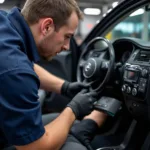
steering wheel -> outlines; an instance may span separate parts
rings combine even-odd
[[[88,43],[86,47],[83,51],[79,59],[79,62],[77,68],[77,81],[79,82],[83,82],[91,84],[95,83],[99,78],[102,78],[102,80],[99,85],[96,89],[89,89],[92,91],[99,92],[103,89],[110,78],[111,75],[113,70],[114,70],[115,56],[114,50],[113,46],[110,41],[102,37],[96,37]],[[86,57],[93,51],[90,49],[95,43],[99,45],[96,51],[99,52],[99,55],[95,57],[95,56]],[[109,59],[106,58],[106,53],[109,53]],[[103,72],[106,71],[106,73],[104,76]],[[88,82],[91,81],[93,82]]]

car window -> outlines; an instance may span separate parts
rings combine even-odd
[[[79,46],[82,42],[92,30],[98,22],[100,18],[100,15],[95,16],[93,15],[84,15],[84,19],[80,21],[78,28],[76,32],[75,37],[77,44],[79,44]]]
[[[119,38],[124,37],[134,37],[142,39],[146,41],[149,41],[150,39],[150,11],[146,11],[144,8],[140,8],[131,14],[122,21],[115,26],[108,34],[107,32],[106,38],[112,41],[113,41]]]

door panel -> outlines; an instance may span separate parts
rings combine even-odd
[[[63,79],[70,81],[72,81],[72,58],[71,51],[65,51],[63,52],[62,52],[56,56],[49,62],[47,62],[43,60],[41,60],[40,65],[48,71],[53,74]]]

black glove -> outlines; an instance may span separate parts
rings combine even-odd
[[[94,121],[90,119],[85,119],[83,120],[79,123],[74,124],[70,131],[73,136],[79,140],[82,144],[88,148],[89,147],[91,142],[98,131],[99,128],[97,123]]]
[[[89,88],[89,85],[84,84],[86,83],[75,82],[71,83],[67,81],[66,80],[62,86],[61,91],[61,93],[62,95],[72,98],[83,89],[85,89]]]
[[[77,94],[67,106],[68,107],[70,107],[74,113],[76,117],[76,119],[81,119],[85,116],[91,113],[94,107],[93,108],[94,104],[95,100],[96,102],[96,98],[93,98],[98,95],[94,92],[87,93],[86,90],[82,90],[81,92]]]

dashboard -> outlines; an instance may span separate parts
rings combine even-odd
[[[121,132],[116,130],[122,126],[127,129],[126,136],[133,128],[132,123],[138,123],[136,130],[139,132],[139,126],[143,133],[143,128],[147,130],[145,125],[149,125],[150,119],[150,57],[150,43],[139,39],[133,38],[120,38],[111,43],[106,39],[102,37],[96,37],[86,45],[88,45],[83,51],[79,60],[77,72],[77,77],[78,81],[82,81],[87,83],[91,86],[89,90],[100,93],[97,97],[99,99],[98,104],[96,102],[96,110],[101,110],[105,112],[110,116],[114,116],[111,121],[115,124],[110,124],[112,131],[115,127],[115,132]],[[115,103],[112,100],[121,102],[121,105],[115,107],[111,107],[110,103]],[[117,112],[119,111],[118,115],[114,115],[110,109],[115,108],[117,107]],[[138,135],[145,137],[145,133]],[[130,128],[127,123],[131,124]],[[112,130],[112,126],[114,127]],[[102,43],[105,42],[105,44]]]
[[[148,113],[149,108],[150,104],[150,46],[149,42],[146,42],[139,39],[131,38],[121,38],[123,39],[116,40],[113,44],[115,52],[116,58],[116,63],[120,62],[122,64],[123,70],[122,68],[121,85],[121,90],[124,97],[125,104],[127,107],[129,112],[137,119],[141,119],[146,121],[149,120]]]
[[[96,46],[92,43],[94,45],[89,46],[83,54],[83,62],[86,62],[83,68],[83,76],[81,76],[81,79],[85,77],[87,82],[91,82],[96,81],[91,85],[93,90],[98,89],[103,84],[107,76],[109,71],[109,81],[105,85],[105,89],[103,94],[109,97],[113,97],[120,100],[125,103],[128,110],[132,116],[138,120],[143,120],[148,121],[150,120],[148,115],[150,110],[149,108],[150,106],[150,43],[139,39],[133,38],[120,38],[113,42],[112,45],[114,49],[115,57],[115,63],[109,64],[111,59],[110,55],[112,56],[109,51],[111,49],[109,45],[104,43],[103,40],[99,40],[96,44]],[[112,70],[108,71],[110,69],[110,65]],[[80,74],[79,75],[80,78]]]

